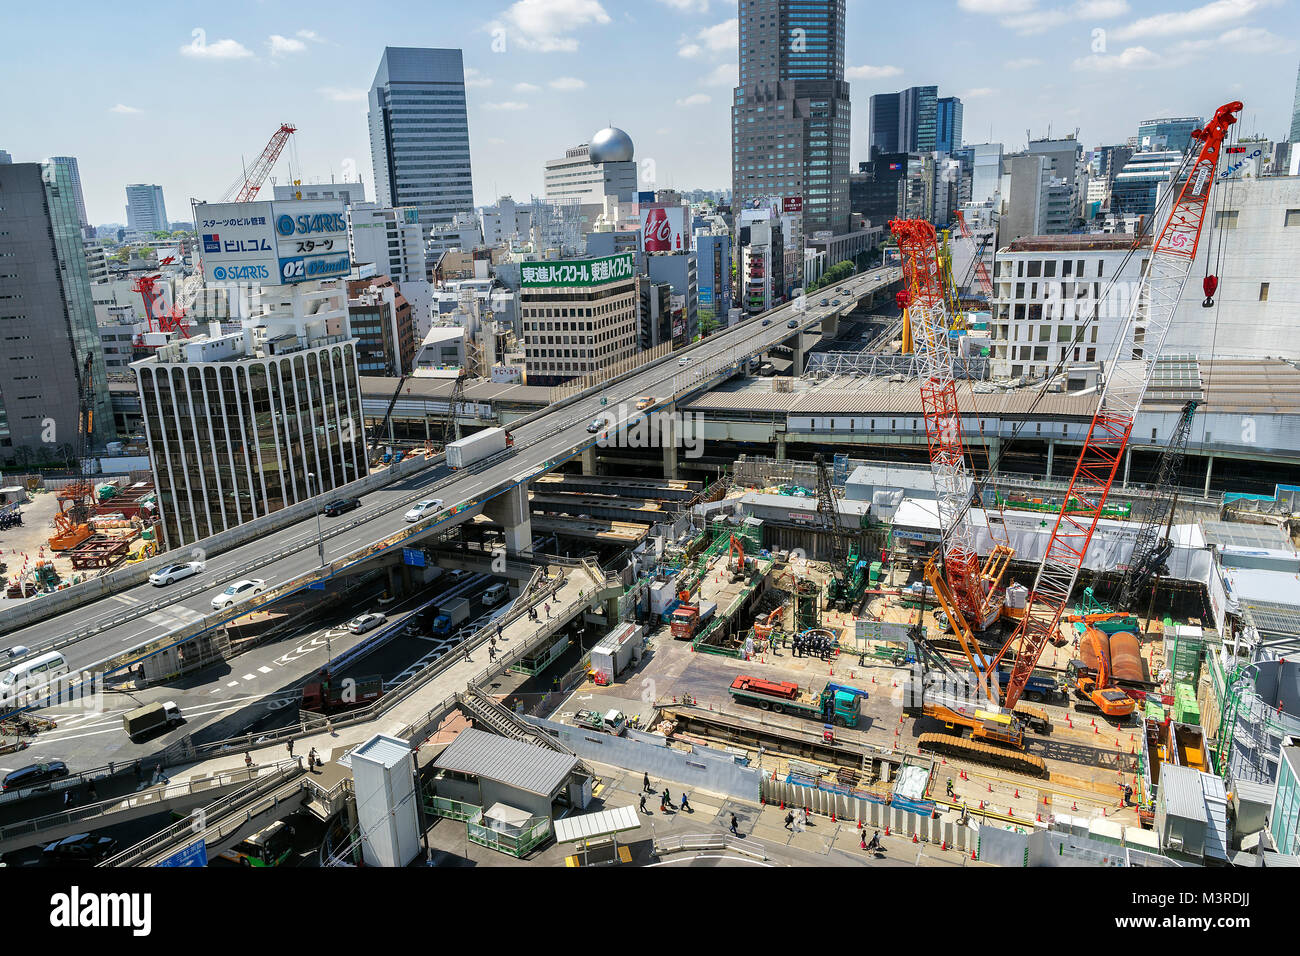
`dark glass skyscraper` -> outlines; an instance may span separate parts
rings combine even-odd
[[[421,226],[426,235],[432,226],[450,223],[456,214],[473,210],[472,179],[462,52],[458,49],[385,48],[369,94],[369,123],[376,198],[383,207],[414,206],[419,210]]]
[[[937,100],[935,150],[948,153],[956,153],[962,146],[963,103],[956,97],[945,97]]]
[[[849,226],[849,168],[850,100],[848,83],[844,79],[845,0],[739,0],[739,86],[735,87],[732,112],[733,194],[737,208],[759,197],[803,197],[803,232],[806,238],[821,230],[842,235]]]
[[[870,139],[869,144],[873,158],[879,154],[936,151],[953,152],[961,146],[963,108],[960,99],[955,97],[937,98],[937,86],[912,87],[897,93],[876,94],[871,99]]]
[[[872,159],[881,154],[893,154],[899,152],[899,93],[887,93],[873,95],[870,100],[870,124],[869,147]]]

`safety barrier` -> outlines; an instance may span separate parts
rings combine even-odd
[[[708,850],[731,850],[765,862],[769,858],[762,844],[756,841],[737,837],[723,833],[666,836],[655,839],[652,844],[654,855],[658,857],[681,852],[700,852]]]

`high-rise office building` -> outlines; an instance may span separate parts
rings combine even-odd
[[[1000,188],[1003,149],[1001,142],[972,145],[972,178],[969,202],[982,203],[991,201]]]
[[[88,441],[94,447],[116,437],[101,344],[97,328],[75,192],[65,165],[22,163],[0,165],[0,193],[4,198],[3,228],[0,232],[0,326],[5,332],[0,344],[0,464],[20,466],[67,457],[77,435],[78,411],[77,385],[88,357],[92,362],[93,432]]]
[[[937,99],[936,108],[935,150],[949,153],[953,153],[962,148],[963,116],[963,103],[958,97],[945,97]]]
[[[1293,103],[1293,109],[1289,137],[1289,142],[1295,143],[1300,141],[1300,69],[1298,69],[1297,74],[1296,88]]]
[[[463,63],[460,49],[385,48],[369,94],[369,128],[377,205],[388,207],[417,206],[421,225],[426,230],[452,221],[457,213],[473,211],[473,193]]]
[[[880,154],[896,154],[899,150],[899,93],[887,93],[873,95],[870,100],[870,123],[869,146],[871,156],[873,160]]]
[[[71,184],[83,234],[92,239],[94,234],[87,234],[88,221],[77,158],[69,156],[51,156],[50,162],[65,169],[68,180]]]
[[[850,89],[844,78],[845,0],[740,0],[738,15],[739,43],[739,84],[733,92],[732,123],[733,207],[741,208],[764,196],[801,199],[803,234],[808,237],[825,230],[840,235],[849,229],[849,179]]]
[[[126,186],[127,205],[126,210],[128,231],[144,233],[169,230],[161,186],[149,184],[134,184]]]
[[[931,152],[936,150],[938,101],[937,86],[923,86],[909,88],[899,93],[899,130],[900,152]]]
[[[1192,144],[1191,132],[1205,125],[1200,117],[1167,117],[1141,121],[1138,128],[1138,140],[1139,148],[1145,150],[1175,150],[1179,152],[1186,152]]]

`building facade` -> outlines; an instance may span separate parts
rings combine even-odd
[[[739,84],[733,92],[732,125],[733,208],[743,208],[762,196],[802,197],[802,232],[807,238],[824,231],[840,234],[849,229],[849,144],[851,113],[849,85],[844,79],[845,0],[740,0],[738,20],[739,40]]]
[[[431,324],[434,294],[426,269],[426,247],[417,207],[386,208],[370,203],[352,203],[347,210],[350,252],[353,263],[373,263],[377,276],[386,276],[394,282],[410,307],[411,316],[415,324],[414,336],[419,339]]]
[[[156,231],[170,231],[161,186],[149,184],[133,184],[126,186],[127,230],[144,234]]]
[[[332,490],[367,475],[366,448],[358,379],[356,342],[348,333],[346,290],[339,279],[263,290],[266,308],[239,331],[215,338],[204,336],[172,342],[147,359],[134,363],[166,547],[179,547]]]
[[[936,101],[936,129],[934,150],[953,154],[963,146],[963,103],[958,97],[942,97]]]
[[[880,154],[895,154],[900,152],[899,139],[899,93],[894,93],[874,94],[869,101],[870,117],[869,149],[872,160],[876,159]]]
[[[1290,737],[1280,749],[1279,768],[1274,799],[1269,816],[1269,830],[1277,852],[1300,857],[1300,739]]]
[[[351,332],[356,341],[357,364],[359,373],[366,376],[400,377],[412,369],[416,351],[415,323],[411,306],[389,276],[380,275],[373,278],[352,280],[347,283],[348,311]]]
[[[1298,67],[1295,93],[1293,101],[1293,108],[1288,141],[1293,144],[1300,142],[1300,69]]]
[[[416,206],[421,225],[426,230],[451,221],[457,213],[473,211],[471,159],[462,54],[461,50],[386,47],[370,89],[368,118],[376,201],[382,207]]]
[[[116,438],[102,350],[97,326],[75,190],[65,165],[24,163],[0,165],[0,203],[3,207],[3,227],[0,231],[0,464],[23,465],[70,458],[77,434],[79,411],[77,387],[88,359],[92,370],[93,433],[86,440],[94,447]]]
[[[524,264],[521,270],[520,309],[524,335],[525,366],[528,384],[555,385],[633,356],[638,350],[638,306],[634,254],[624,253],[599,259],[561,260]]]
[[[70,184],[75,197],[75,201],[79,219],[83,234],[88,238],[93,238],[93,231],[89,230],[90,225],[86,210],[77,157],[65,156],[56,156],[50,158],[49,162],[64,169],[67,180]]]
[[[1182,164],[1183,154],[1175,149],[1134,153],[1115,178],[1111,188],[1110,212],[1119,215],[1150,216],[1155,212],[1163,190],[1167,188]]]
[[[347,206],[366,202],[366,191],[363,183],[359,180],[354,182],[337,182],[308,184],[296,183],[274,185],[273,198],[277,200],[330,200],[341,199]]]
[[[1191,132],[1203,128],[1204,122],[1201,117],[1168,117],[1141,121],[1138,127],[1138,148],[1144,150],[1169,150],[1181,153],[1186,152],[1192,143]]]
[[[1150,257],[1150,236],[1135,249],[1133,236],[1113,235],[1025,237],[1009,244],[998,251],[990,327],[992,376],[1043,379],[1058,368],[1080,363],[1109,362],[1116,353],[1139,281]],[[1139,326],[1117,353],[1123,361],[1133,357],[1143,331]]]
[[[698,269],[698,299],[701,324],[707,319],[716,320],[719,325],[725,325],[727,316],[733,304],[732,279],[732,242],[730,234],[697,234],[695,238]]]

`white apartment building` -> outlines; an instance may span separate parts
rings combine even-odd
[[[398,287],[402,295],[411,304],[416,338],[421,338],[431,326],[434,291],[428,280],[425,265],[425,250],[418,208],[414,206],[390,208],[373,203],[353,203],[347,211],[351,260],[354,264],[373,263],[376,275],[387,275]]]
[[[998,251],[994,288],[993,317],[990,326],[992,376],[1042,379],[1058,368],[1080,363],[1108,362],[1113,355],[1150,253],[1150,237],[1143,238],[1141,247],[1134,249],[1134,237],[1121,235],[1027,236]],[[1138,328],[1135,341],[1125,342],[1120,358],[1140,357],[1142,330]]]
[[[532,205],[519,205],[509,196],[502,196],[495,206],[481,208],[479,212],[484,244],[489,248],[512,242],[526,243],[530,241],[533,215]]]

